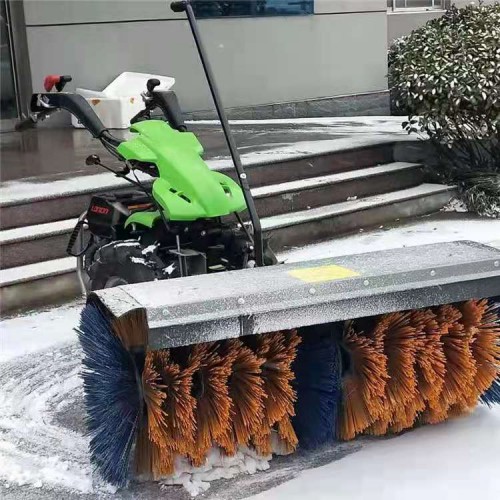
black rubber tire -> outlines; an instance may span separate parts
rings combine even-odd
[[[93,262],[88,270],[90,281],[90,288],[92,291],[121,285],[153,281],[158,280],[162,278],[162,270],[164,266],[160,258],[152,252],[143,253],[145,249],[138,241],[132,240],[116,241],[101,247],[96,251]]]

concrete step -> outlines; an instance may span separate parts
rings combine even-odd
[[[72,257],[68,257],[50,261],[7,269],[0,271],[0,302],[2,306],[2,314],[10,313],[20,309],[27,309],[51,304],[73,298],[80,294],[80,289],[76,273],[76,259]]]
[[[24,227],[0,231],[0,268],[3,269],[55,259],[65,256],[69,236],[75,225],[78,219],[70,219],[55,222]]]
[[[349,198],[358,198],[364,196],[379,194],[418,185],[422,180],[423,175],[421,166],[417,164],[399,162],[383,165],[295,181],[252,189],[258,212],[261,217],[268,217],[345,201]],[[1,267],[3,269],[64,257],[68,239],[76,223],[76,219],[66,220],[0,231]]]
[[[388,193],[301,211],[269,217],[262,220],[262,225],[265,232],[271,236],[271,246],[277,252],[289,247],[299,246],[323,240],[339,234],[350,232],[362,228],[393,222],[400,219],[433,213],[439,210],[448,203],[455,193],[455,187],[432,184],[420,184],[422,185]]]
[[[421,165],[414,163],[396,162],[387,164],[328,175],[257,188],[252,189],[258,212],[261,217],[267,217],[339,203],[352,199],[399,190],[418,185],[423,182],[423,171]]]
[[[7,229],[30,225],[36,225],[76,217],[87,208],[93,194],[116,192],[131,189],[131,184],[108,173],[67,178],[57,175],[8,183],[0,188],[0,208],[2,212],[0,228]],[[321,176],[393,162],[394,143],[382,143],[349,149],[313,154],[302,154],[298,151],[296,156],[261,162],[255,160],[244,162],[251,187],[257,187],[290,182],[295,180]],[[211,168],[221,171],[234,178],[236,174],[229,161],[207,161]],[[151,183],[151,178],[144,176],[142,178],[146,184]]]
[[[422,184],[418,186],[388,193],[297,212],[268,217],[261,220],[265,233],[271,236],[271,243],[275,251],[320,241],[339,234],[355,231],[361,228],[391,223],[399,219],[432,213],[437,211],[449,201],[455,192],[455,187],[430,184]],[[0,275],[0,299],[4,313],[21,308],[33,307],[76,296],[80,293],[75,271],[75,258],[67,257],[49,261],[1,270]]]

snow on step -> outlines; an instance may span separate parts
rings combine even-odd
[[[383,175],[417,169],[422,166],[418,164],[401,162],[392,163],[345,172],[305,179],[267,186],[252,189],[252,195],[256,198],[265,198],[265,197],[316,188],[321,186],[330,185]],[[54,222],[0,231],[0,244],[8,244],[47,237],[70,232],[76,224],[77,219],[70,219]]]
[[[0,231],[0,245],[11,244],[24,241],[28,241],[66,233],[71,231],[77,223],[77,219],[67,219],[67,220],[22,227]]]
[[[264,230],[271,230],[342,215],[400,202],[442,193],[453,190],[453,186],[449,186],[425,183],[418,186],[406,189],[345,202],[329,205],[307,210],[283,214],[262,219],[262,226]]]
[[[294,181],[261,187],[252,189],[252,195],[256,198],[262,198],[267,196],[299,191],[310,189],[325,185],[329,185],[387,174],[394,173],[421,168],[421,164],[401,162],[396,162],[387,164],[328,175]]]
[[[72,272],[76,270],[76,258],[72,257],[63,258],[16,267],[0,270],[0,287],[3,287],[15,284],[58,275]]]

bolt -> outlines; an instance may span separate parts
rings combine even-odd
[[[242,173],[241,175],[240,173],[240,178],[242,179],[246,179],[247,177],[246,173]]]
[[[364,286],[368,286],[370,284],[369,280],[364,280],[364,283],[363,281]]]
[[[435,276],[436,275],[436,271],[435,270],[431,270],[430,273],[431,276]]]
[[[237,300],[238,305],[244,305],[245,303],[245,299],[241,297]]]
[[[316,289],[314,288],[310,288],[309,291],[310,294],[312,295],[316,294]]]
[[[162,310],[163,317],[164,316],[168,316],[169,314],[168,308],[167,310],[166,308]]]

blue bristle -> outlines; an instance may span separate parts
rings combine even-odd
[[[83,378],[88,430],[91,438],[90,443],[91,461],[104,479],[116,486],[123,487],[127,482],[132,448],[139,426],[142,406],[132,359],[118,338],[113,334],[109,320],[95,305],[87,305],[82,312],[78,332],[80,343],[84,352],[83,365]]]
[[[480,398],[481,402],[482,402],[490,407],[495,404],[500,404],[500,379],[497,378],[492,385]]]
[[[293,366],[295,377],[294,387],[297,392],[297,401],[295,407],[295,416],[292,422],[299,441],[299,447],[306,449],[312,449],[336,439],[337,417],[341,400],[341,356],[338,344],[333,337],[331,330],[336,327],[330,326],[330,332],[326,333],[312,329],[308,329],[302,333],[302,341],[298,348],[297,357]]]
[[[489,406],[490,407],[495,404],[500,404],[500,377],[498,377],[493,383],[491,387],[483,394],[480,397],[481,402]],[[500,327],[500,296],[490,300],[490,305],[492,305],[492,309],[497,312],[498,318],[497,323]],[[496,363],[500,364],[500,359],[498,359]],[[500,343],[500,338],[498,338],[497,342]]]

